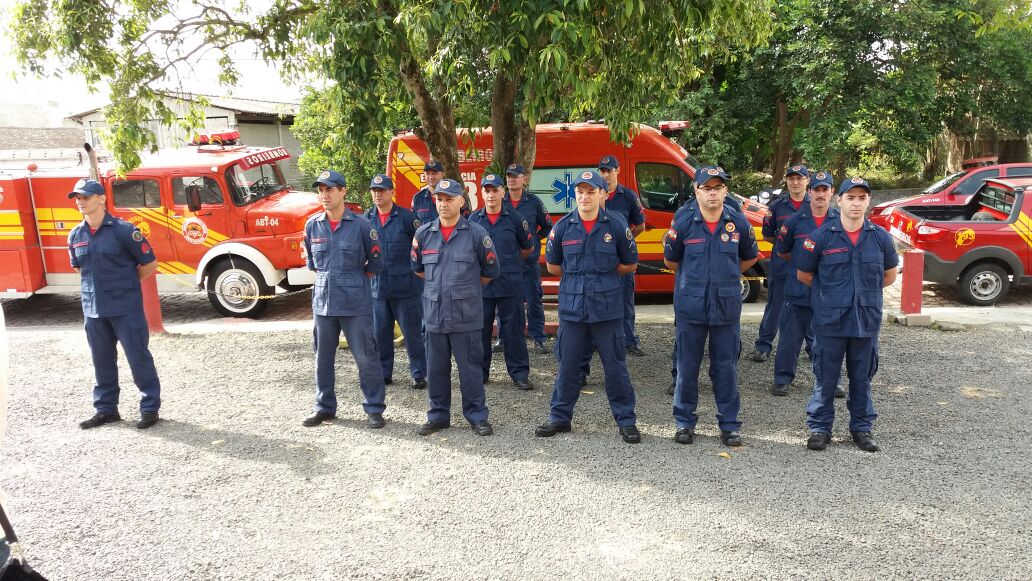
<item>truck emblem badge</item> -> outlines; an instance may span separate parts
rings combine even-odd
[[[975,231],[970,228],[963,228],[955,234],[955,240],[957,248],[969,245],[974,242],[976,236]]]
[[[190,244],[199,245],[204,243],[208,234],[208,227],[203,221],[195,217],[190,217],[183,222],[182,231],[185,240]]]

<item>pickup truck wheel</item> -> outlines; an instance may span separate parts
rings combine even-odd
[[[757,280],[749,280],[741,279],[741,295],[743,303],[753,303],[757,301],[762,285],[761,281]],[[743,274],[744,277],[758,277],[759,273],[752,269]]]
[[[978,263],[965,270],[958,283],[958,289],[963,300],[970,305],[985,306],[994,305],[1006,295],[1009,290],[1010,282],[1008,273],[1000,266],[990,263]]]
[[[268,299],[258,299],[257,296],[271,296],[275,290],[266,283],[259,270],[254,264],[244,258],[234,257],[232,261],[225,259],[214,265],[207,277],[208,298],[213,307],[223,316],[257,318],[267,307]]]

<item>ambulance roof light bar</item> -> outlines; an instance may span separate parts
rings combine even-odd
[[[691,123],[686,120],[667,120],[665,121],[661,121],[657,124],[658,128],[663,135],[667,137],[672,137],[678,135],[691,127]]]

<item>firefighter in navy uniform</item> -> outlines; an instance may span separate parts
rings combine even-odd
[[[80,180],[67,197],[73,199],[85,219],[70,232],[68,243],[71,266],[81,275],[81,301],[85,322],[85,329],[95,371],[96,385],[93,390],[94,416],[80,423],[82,430],[121,420],[118,410],[119,393],[116,343],[121,345],[136,385],[141,393],[140,418],[135,427],[142,429],[152,426],[159,420],[160,396],[160,383],[148,345],[150,331],[144,314],[140,281],[154,273],[158,266],[152,248],[136,227],[107,213],[105,189],[96,180]]]
[[[492,357],[491,340],[493,325],[496,314],[498,318],[498,336],[503,339],[503,351],[506,368],[516,388],[528,391],[534,387],[529,378],[529,356],[523,335],[524,321],[522,310],[523,296],[522,290],[523,268],[523,259],[530,254],[534,246],[528,223],[522,216],[503,201],[504,192],[502,179],[494,174],[486,174],[481,182],[484,205],[470,215],[469,222],[483,226],[494,244],[501,275],[486,285],[483,290],[484,315],[483,340],[483,362],[484,382],[488,381]]]
[[[395,320],[401,329],[408,356],[413,389],[424,389],[426,385],[426,364],[425,347],[422,332],[422,309],[421,304],[422,280],[412,272],[409,255],[413,237],[421,223],[412,211],[400,207],[394,203],[394,183],[388,176],[381,174],[373,177],[369,185],[373,206],[364,214],[378,233],[384,265],[383,270],[372,279],[372,295],[374,299],[373,317],[378,351],[385,385],[393,384]]]
[[[598,351],[605,374],[605,387],[612,413],[624,442],[635,444],[642,440],[636,425],[635,395],[626,364],[623,331],[623,295],[621,277],[633,274],[637,266],[638,255],[632,232],[623,219],[600,208],[606,183],[595,171],[584,171],[575,181],[577,209],[562,218],[549,236],[546,248],[546,260],[550,274],[561,277],[559,289],[559,331],[556,341],[558,371],[547,421],[535,429],[535,436],[550,437],[558,433],[570,431],[574,408],[580,393],[579,377],[582,361],[594,346]]]
[[[443,178],[443,166],[439,161],[432,159],[424,164],[424,174],[427,185],[421,189],[413,196],[411,209],[423,225],[439,217],[433,196],[438,184]]]
[[[620,166],[616,156],[606,155],[599,162],[599,174],[605,179],[609,198],[603,199],[602,206],[609,215],[618,214],[626,221],[631,230],[633,236],[637,237],[645,228],[645,218],[639,197],[636,193],[618,182]],[[628,353],[638,356],[646,355],[640,346],[640,339],[635,333],[635,279],[633,274],[622,277],[624,302],[624,337]]]
[[[385,389],[373,328],[373,303],[370,279],[382,271],[381,247],[378,233],[364,216],[352,213],[345,204],[346,186],[344,176],[334,171],[322,171],[314,186],[324,211],[314,215],[306,222],[304,242],[309,268],[317,273],[313,291],[314,345],[316,356],[316,410],[301,423],[308,428],[336,418],[337,402],[335,390],[335,355],[343,332],[358,369],[359,380],[368,427],[376,429],[384,427]]]
[[[674,300],[675,308],[677,376],[673,410],[676,423],[675,441],[682,444],[692,444],[697,421],[698,393],[698,377],[708,339],[710,362],[709,373],[712,381],[722,444],[729,446],[741,446],[739,413],[740,405],[736,368],[741,349],[740,320],[742,305],[740,276],[757,261],[758,251],[752,228],[745,216],[723,204],[727,193],[728,175],[719,167],[700,168],[696,176],[697,199],[664,236],[664,262],[676,275]]]
[[[771,254],[767,284],[767,299],[752,359],[758,362],[768,361],[778,329],[785,300],[784,293],[786,275],[790,268],[786,261],[775,254]],[[809,176],[808,168],[804,165],[792,165],[785,176],[787,194],[782,194],[769,205],[770,214],[764,218],[762,229],[764,240],[774,244],[779,230],[785,221],[810,201],[806,195]]]
[[[774,396],[786,396],[795,377],[799,354],[804,340],[812,357],[813,334],[811,321],[812,317],[810,288],[799,281],[796,276],[796,269],[792,257],[802,251],[802,245],[809,234],[821,226],[827,218],[838,217],[838,211],[829,207],[833,191],[833,179],[828,171],[820,171],[812,174],[809,186],[810,202],[782,224],[772,251],[788,263],[785,281],[785,303],[779,327],[779,339],[775,357],[774,382],[771,391]],[[845,392],[840,387],[836,392],[836,397],[845,397]]]
[[[522,284],[523,298],[526,304],[527,335],[532,339],[536,350],[540,353],[549,353],[544,325],[545,321],[542,301],[543,297],[539,259],[541,252],[541,243],[549,234],[552,228],[552,222],[541,200],[527,191],[527,180],[525,168],[521,164],[515,163],[507,166],[505,174],[508,192],[505,199],[523,218],[527,222],[534,241],[534,246],[531,252],[523,261],[523,279]]]
[[[484,325],[482,285],[499,276],[498,259],[491,238],[481,226],[470,222],[461,215],[465,190],[463,182],[445,178],[436,185],[435,200],[439,217],[417,230],[411,248],[412,270],[424,279],[423,306],[428,366],[428,393],[430,407],[426,422],[418,430],[419,435],[428,435],[451,426],[451,363],[453,356],[458,369],[463,414],[475,434],[485,437],[494,433],[488,418],[482,366],[483,357],[482,330]]]
[[[793,259],[797,268],[797,279],[812,288],[815,375],[817,380],[807,411],[807,423],[811,433],[807,442],[808,449],[823,450],[830,443],[834,411],[834,397],[844,359],[849,380],[847,406],[850,413],[849,428],[853,442],[862,450],[872,452],[879,450],[871,432],[876,417],[871,396],[871,381],[878,368],[878,339],[882,317],[883,289],[896,280],[898,259],[893,242],[885,230],[864,218],[870,203],[870,184],[859,176],[842,181],[838,189],[840,216],[827,220],[804,241],[802,250]]]

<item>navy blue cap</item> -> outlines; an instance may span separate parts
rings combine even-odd
[[[786,173],[786,177],[791,175],[796,174],[800,175],[804,177],[809,177],[809,172],[808,168],[804,165],[794,165],[789,167]]]
[[[526,174],[526,171],[523,165],[518,163],[515,163],[508,165],[505,171],[506,175],[520,176]]]
[[[712,178],[718,178],[726,184],[730,179],[727,173],[719,166],[704,166],[697,169],[695,176],[695,185],[700,186],[704,184]]]
[[[427,161],[424,166],[424,170],[431,171],[443,172],[443,165],[438,161],[434,159],[430,159],[432,160]]]
[[[616,157],[610,155],[606,155],[601,158],[598,165],[599,169],[618,169],[620,165]]]
[[[499,188],[503,186],[503,181],[501,177],[496,174],[485,174],[481,181],[481,187],[491,185]]]
[[[378,174],[372,178],[369,185],[369,190],[378,189],[383,189],[385,190],[394,189],[394,184],[391,178],[383,174]]]
[[[860,177],[851,177],[853,178],[845,179],[840,185],[837,194],[839,196],[843,195],[845,192],[854,187],[859,187],[865,190],[869,193],[871,193],[871,187],[867,180]]]
[[[809,189],[814,189],[819,186],[826,186],[833,190],[834,189],[833,176],[827,170],[821,170],[810,176]]]
[[[88,196],[97,195],[105,195],[105,191],[102,185],[98,181],[89,179],[80,179],[75,185],[73,190],[67,194],[67,198],[71,199],[80,194]]]
[[[435,195],[441,194],[453,197],[456,196],[461,196],[465,194],[465,188],[462,181],[444,178],[438,183],[436,188]]]
[[[330,187],[346,187],[346,181],[343,175],[333,170],[323,170],[311,187],[316,188],[321,184]]]
[[[604,178],[594,170],[586,170],[579,175],[573,182],[573,186],[575,187],[580,184],[585,183],[593,187],[605,190],[607,189],[607,184]]]

